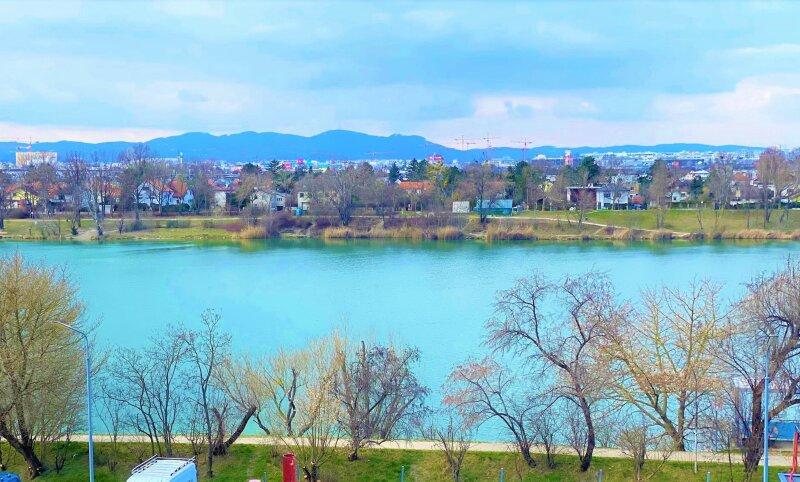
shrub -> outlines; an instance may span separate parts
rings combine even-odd
[[[354,237],[354,232],[350,228],[346,227],[329,227],[324,229],[322,236],[325,239],[349,239]]]
[[[30,217],[30,210],[23,208],[16,208],[18,209],[13,209],[7,212],[6,217],[8,219],[26,219]]]
[[[236,237],[240,239],[261,239],[266,238],[268,233],[265,228],[256,226],[248,226],[243,229],[236,234]]]
[[[171,219],[166,221],[166,228],[187,228],[191,227],[191,225],[190,221],[186,220],[177,220]]]
[[[463,232],[457,228],[453,226],[447,226],[437,229],[435,235],[437,240],[455,240],[463,238]]]
[[[233,233],[237,233],[243,230],[244,226],[244,222],[240,221],[232,221],[234,222],[226,223],[223,228],[227,231]]]
[[[317,216],[314,221],[314,227],[319,230],[325,230],[326,228],[338,225],[338,224],[333,218],[324,216]]]
[[[203,220],[202,223],[202,227],[205,228],[210,229],[215,228],[215,222],[212,220]]]
[[[537,240],[538,238],[532,226],[523,226],[518,224],[492,223],[487,226],[486,233],[486,240],[490,242],[492,241],[507,240]]]

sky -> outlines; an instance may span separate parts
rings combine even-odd
[[[139,140],[191,131],[222,133],[268,131],[310,135],[336,128],[379,134],[417,134],[456,148],[462,136],[484,146],[486,136],[495,145],[512,145],[528,139],[535,145],[596,146],[690,142],[800,146],[800,3],[673,2],[413,2],[289,3],[265,2],[0,2],[0,140],[70,141]]]

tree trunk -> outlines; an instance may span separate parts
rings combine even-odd
[[[743,459],[745,474],[753,474],[757,469],[763,453],[763,432],[764,428],[763,419],[763,403],[762,399],[763,383],[755,389],[752,394],[752,407],[750,423],[751,429],[750,434],[742,440]]]
[[[531,454],[530,447],[528,444],[519,446],[523,459],[528,466],[532,468],[537,466],[537,463]]]
[[[250,419],[256,411],[256,407],[251,407],[245,414],[236,429],[231,434],[226,441],[214,445],[213,455],[218,456],[227,454],[228,449],[239,437],[242,433]]]
[[[5,423],[0,422],[0,436],[6,440],[13,449],[23,457],[28,466],[29,477],[33,479],[39,476],[45,471],[45,467],[34,451],[33,442],[29,440],[25,442],[22,441],[30,438],[23,435],[23,440],[21,440],[13,434],[9,432]]]
[[[580,468],[581,472],[586,472],[590,467],[594,449],[596,444],[596,437],[590,408],[587,402],[584,398],[580,398],[580,404],[581,408],[587,428],[587,441],[586,450],[580,464]]]

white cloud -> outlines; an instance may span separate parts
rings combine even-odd
[[[28,125],[0,122],[0,140],[7,141],[26,141],[30,139],[36,142],[51,142],[63,140],[69,140],[87,142],[122,141],[137,142],[149,140],[154,138],[178,134],[178,131],[159,129],[129,127],[125,128],[114,128],[74,126]]]
[[[794,43],[782,43],[763,46],[751,46],[732,49],[724,51],[725,55],[733,57],[764,57],[787,56],[795,56],[800,55],[800,44]]]
[[[695,94],[658,94],[648,100],[642,99],[647,115],[634,118],[603,118],[595,104],[600,101],[605,108],[626,104],[631,95],[623,91],[591,91],[540,96],[486,96],[477,100],[472,116],[429,122],[413,127],[412,131],[453,146],[453,139],[461,134],[478,139],[488,132],[504,136],[496,144],[513,145],[512,141],[523,136],[534,139],[535,143],[568,146],[584,145],[645,144],[676,142],[699,142],[715,144],[784,145],[788,143],[798,144],[797,135],[800,130],[800,119],[796,114],[800,109],[800,73],[745,78],[729,91]],[[531,115],[518,115],[527,111]]]
[[[800,74],[752,77],[739,82],[732,91],[706,94],[681,94],[659,95],[653,103],[655,117],[665,117],[676,121],[689,120],[702,120],[723,123],[733,121],[796,121],[796,116],[786,120],[783,114],[786,104],[793,105],[800,102]]]

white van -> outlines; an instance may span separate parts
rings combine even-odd
[[[167,458],[154,456],[133,468],[127,482],[197,482],[197,470],[194,457],[190,459],[176,458]]]

